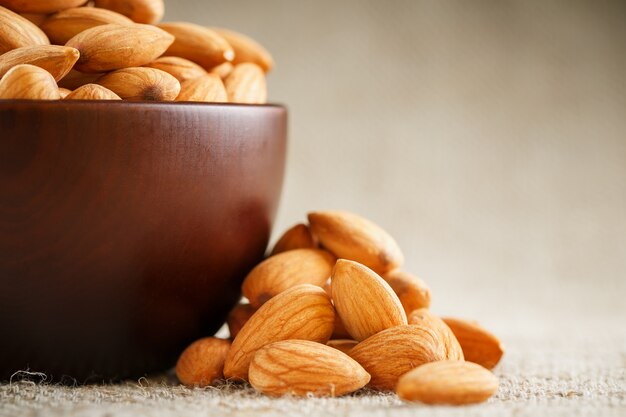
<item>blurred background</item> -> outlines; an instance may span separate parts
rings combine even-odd
[[[585,325],[624,331],[626,284],[626,1],[472,1],[360,0],[295,2],[286,0],[244,1],[169,0],[165,20],[187,20],[239,30],[262,42],[273,54],[278,66],[269,76],[270,100],[288,105],[290,113],[290,145],[286,181],[273,241],[283,229],[305,219],[307,210],[341,208],[358,212],[385,227],[405,249],[406,269],[416,273],[432,286],[434,312],[478,319],[501,333],[529,332],[540,336]]]

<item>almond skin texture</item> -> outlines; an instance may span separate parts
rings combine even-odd
[[[280,396],[288,394],[296,396],[305,396],[310,393],[316,396],[339,396],[353,392],[363,387],[369,382],[370,376],[358,363],[342,352],[322,344],[303,340],[287,340],[269,344],[258,350],[254,356],[250,366],[249,377],[250,384],[258,391],[271,396]]]
[[[157,69],[138,67],[121,69],[102,76],[96,83],[112,91],[125,100],[144,101],[173,101],[178,95],[180,91],[180,84],[177,79],[165,72]]]
[[[128,18],[118,13],[109,10],[91,7],[79,7],[62,11],[53,15],[48,18],[41,24],[41,28],[46,34],[52,43],[62,45],[67,43],[71,38],[88,29],[98,26],[107,24],[130,25],[134,23]]]
[[[235,56],[232,63],[237,64],[249,62],[256,64],[263,69],[266,73],[272,70],[274,66],[274,60],[268,51],[261,45],[253,39],[243,34],[231,30],[220,28],[212,28],[229,43],[235,52]]]
[[[394,270],[382,276],[398,296],[405,310],[407,316],[413,311],[417,309],[430,307],[431,293],[429,288],[422,280],[407,272],[399,270]]]
[[[180,382],[187,386],[205,387],[211,385],[217,380],[223,379],[223,369],[226,356],[230,348],[230,342],[226,340],[213,337],[207,337],[194,342],[183,351],[176,364],[176,374]]]
[[[66,75],[67,75],[73,66],[79,58],[79,51],[70,47],[51,45],[38,45],[36,46],[24,47],[12,50],[0,56],[0,77],[4,75],[9,69],[17,65],[24,64],[29,64],[37,66],[44,69],[53,75],[57,82]]]
[[[267,89],[265,75],[263,71],[258,65],[251,63],[243,63],[235,66],[233,70],[224,81],[229,100],[230,102],[248,104],[265,104],[267,101]]]
[[[44,45],[49,45],[50,43],[44,32],[38,27],[30,21],[6,8],[0,6],[0,54],[3,54],[14,49],[27,46]]]
[[[415,324],[430,328],[436,332],[439,338],[443,343],[446,349],[446,358],[454,360],[464,360],[464,357],[462,349],[457,339],[451,330],[442,319],[434,315],[427,308],[421,308],[413,311],[408,318],[408,322],[411,326]]]
[[[83,85],[93,83],[104,74],[99,73],[87,74],[79,72],[75,70],[71,70],[69,73],[58,82],[59,87],[65,88],[73,90]]]
[[[407,401],[418,401],[426,404],[439,405],[459,405],[479,403],[484,402],[496,392],[498,387],[498,379],[488,370],[474,363],[461,361],[443,361],[430,363],[420,366],[404,375],[400,378],[397,388],[397,393],[400,398]]]
[[[130,26],[108,24],[94,27],[80,33],[69,40],[66,45],[78,49],[81,55],[76,65],[78,71],[90,73],[97,72],[104,72],[119,69],[145,65],[158,57],[171,45],[174,40],[173,36],[152,26],[138,24]]]
[[[132,20],[137,23],[153,24],[159,22],[163,17],[165,9],[163,0],[95,0],[95,6],[107,9],[112,10],[128,17]]]
[[[356,261],[370,268],[381,275],[400,266],[404,260],[403,254],[394,239],[380,227],[368,220],[353,213],[342,211],[324,211],[322,212],[313,212],[308,215],[309,222],[313,235],[317,237],[321,245],[336,255],[337,257]]]
[[[167,50],[164,55],[185,58],[197,63],[206,69],[212,68],[222,63],[231,61],[234,57],[234,52],[232,48],[224,38],[214,31],[210,29],[196,24],[181,22],[171,22],[167,23],[162,23],[157,26],[175,36],[176,40]]]
[[[249,304],[240,303],[233,308],[230,312],[227,319],[227,324],[230,332],[230,336],[231,340],[235,338],[243,326],[257,310]]]
[[[106,88],[96,84],[87,84],[78,88],[69,94],[64,98],[74,100],[122,100],[119,96]]]
[[[330,275],[336,260],[333,255],[326,251],[318,249],[298,249],[279,254],[268,258],[256,266],[247,276],[242,285],[242,292],[249,300],[251,305],[257,308],[276,295],[292,287],[302,284],[310,284],[322,287]]]
[[[350,350],[358,344],[358,342],[354,340],[346,339],[334,339],[327,342],[327,346],[329,346],[335,349],[337,349],[341,351],[346,354],[349,354]]]
[[[370,386],[382,390],[394,390],[401,375],[422,364],[446,359],[445,347],[432,329],[418,325],[405,325],[391,328],[376,334],[361,342],[350,350],[350,356],[362,365],[371,376]]]
[[[200,77],[185,81],[181,83],[181,90],[176,100],[178,101],[197,102],[209,102],[220,103],[227,102],[227,97],[222,80],[217,74],[207,74]]]
[[[339,259],[332,272],[331,279],[331,286],[332,298],[336,309],[346,329],[353,339],[361,341],[383,330],[393,327],[407,324],[407,318],[403,308],[397,296],[386,282],[372,270],[354,261]]]
[[[334,320],[334,310],[328,296],[321,288],[311,285],[303,284],[283,292],[271,299],[257,310],[238,333],[233,342],[225,363],[224,372],[224,377],[239,380],[246,380],[248,376],[248,369],[254,355],[258,349],[270,343],[284,340],[295,339],[308,340],[321,343],[327,343],[332,332]]]
[[[0,0],[0,5],[8,8],[16,12],[23,13],[41,13],[45,14],[54,13],[63,10],[84,5],[88,0]]]
[[[279,239],[275,245],[271,253],[271,256],[294,249],[309,248],[316,248],[317,245],[307,225],[301,223],[295,225],[286,231]]]
[[[197,64],[184,58],[169,56],[165,56],[159,58],[152,62],[143,66],[147,67],[159,69],[168,73],[178,79],[181,83],[185,81],[197,78],[202,76],[207,75],[207,71]]]
[[[50,73],[39,67],[26,64],[18,65],[9,70],[0,80],[0,99],[21,99],[44,100],[60,100],[60,95],[56,82]]]
[[[466,360],[476,363],[488,369],[492,369],[499,363],[504,352],[504,348],[499,339],[494,335],[476,323],[465,320],[453,318],[443,318],[443,321],[447,324],[458,340],[463,351]]]

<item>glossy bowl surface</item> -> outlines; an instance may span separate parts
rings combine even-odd
[[[286,153],[287,116],[285,107],[218,104],[51,101],[0,101],[0,341],[0,379],[8,379],[16,370],[42,371],[55,381],[68,376],[82,382],[132,378],[171,368],[182,348],[195,338],[215,333],[239,295],[239,286],[247,271],[263,257],[281,193]]]

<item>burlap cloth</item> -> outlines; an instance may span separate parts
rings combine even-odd
[[[364,390],[351,396],[339,398],[274,399],[257,394],[249,387],[229,385],[206,389],[188,389],[177,385],[171,376],[133,381],[116,385],[84,386],[71,387],[19,380],[17,375],[11,383],[0,385],[0,416],[159,416],[284,416],[288,415],[307,416],[480,416],[626,416],[626,326],[617,315],[610,320],[598,320],[586,323],[577,319],[568,320],[545,327],[540,331],[533,331],[515,326],[504,332],[503,339],[507,347],[507,353],[494,372],[501,378],[499,392],[485,404],[468,407],[431,407],[403,403],[393,394]]]

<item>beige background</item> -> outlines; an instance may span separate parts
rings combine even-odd
[[[287,104],[290,111],[290,145],[287,177],[277,224],[279,230],[303,219],[310,209],[341,208],[357,211],[386,227],[404,248],[408,269],[421,275],[434,288],[434,311],[475,317],[506,332],[510,322],[535,330],[540,323],[548,333],[562,325],[577,326],[571,318],[594,320],[607,316],[626,321],[622,302],[626,293],[626,3],[589,1],[288,1],[222,1],[182,0],[167,2],[167,20],[190,19],[203,24],[229,27],[253,35],[273,52],[278,67],[270,76],[270,99]],[[553,320],[546,324],[546,311]]]

